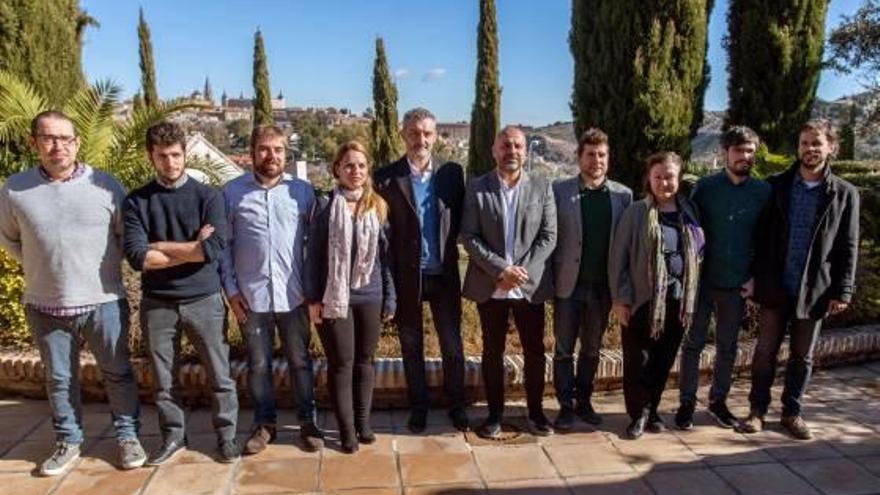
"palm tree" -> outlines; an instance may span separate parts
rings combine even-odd
[[[180,110],[192,107],[189,103],[161,103],[153,108],[142,107],[134,110],[130,117],[122,121],[114,120],[114,109],[119,100],[121,91],[119,86],[105,79],[75,93],[60,109],[72,118],[81,141],[78,159],[111,173],[129,190],[149,180],[154,174],[145,154],[145,136],[147,128]],[[30,132],[30,122],[38,113],[49,108],[46,98],[29,84],[10,72],[0,71],[0,145],[4,145],[5,152],[0,151],[0,175],[4,176],[32,163],[34,158],[25,145]],[[194,163],[201,170],[208,167],[201,163]]]

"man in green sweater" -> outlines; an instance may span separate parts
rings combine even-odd
[[[722,428],[733,428],[738,421],[726,406],[737,349],[737,336],[743,322],[747,300],[753,293],[753,282],[750,267],[754,256],[755,236],[759,215],[770,197],[770,186],[764,181],[749,177],[760,141],[755,131],[743,126],[734,126],[722,136],[721,146],[725,164],[724,170],[699,180],[692,193],[692,199],[699,211],[701,225],[706,235],[706,250],[697,309],[691,329],[686,335],[682,350],[680,381],[680,406],[675,419],[678,429],[692,428],[699,377],[699,358],[704,347],[711,315],[715,313],[716,327],[715,333],[716,351],[712,384],[709,394],[709,411]]]
[[[139,414],[137,387],[129,358],[128,337],[129,311],[121,274],[124,189],[113,177],[76,160],[80,142],[71,119],[59,111],[46,111],[36,115],[31,124],[30,145],[40,160],[36,166],[10,177],[0,191],[0,245],[22,264],[25,280],[24,302],[27,321],[45,368],[46,386],[56,441],[54,451],[39,467],[42,476],[62,475],[79,457],[84,438],[79,380],[80,341],[87,342],[101,372],[112,414],[118,445],[119,465],[126,470],[144,465],[146,456],[138,440]]]

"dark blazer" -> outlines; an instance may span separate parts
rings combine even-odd
[[[794,309],[794,317],[800,319],[819,319],[826,316],[828,303],[833,299],[850,302],[853,292],[859,242],[859,193],[853,185],[831,173],[829,165],[826,170],[823,199],[817,212],[817,222],[812,243],[809,248],[805,268]],[[762,214],[756,240],[756,253],[752,271],[755,283],[754,299],[760,304],[773,307],[786,304],[787,298],[782,282],[788,250],[789,220],[789,210],[791,187],[801,164],[795,163],[790,169],[767,179],[772,189],[771,196]]]
[[[328,246],[330,207],[333,196],[332,192],[327,195],[321,195],[317,197],[310,219],[304,264],[303,283],[304,298],[308,304],[322,301],[326,287],[328,268]],[[382,301],[382,314],[393,314],[396,308],[396,293],[391,273],[391,261],[389,253],[389,225],[386,220],[380,231],[377,255],[368,284],[357,289],[350,289],[350,305],[371,301]]]
[[[391,249],[394,260],[393,278],[400,300],[395,319],[399,324],[416,327],[422,320],[421,303],[421,229],[416,209],[408,162],[405,156],[399,160],[376,170],[374,177],[374,188],[389,205],[389,222],[394,235],[391,239]],[[457,239],[459,234],[465,186],[463,168],[455,162],[438,163],[435,159],[433,174],[434,188],[439,216],[439,234],[442,275],[447,281],[446,287],[455,292],[451,297],[460,297],[461,278],[459,273]]]
[[[465,297],[479,303],[488,302],[495,291],[498,278],[508,264],[505,259],[504,210],[500,179],[495,169],[469,182],[466,192],[460,238],[469,258],[463,291]],[[513,260],[515,265],[523,266],[528,271],[529,281],[520,288],[530,303],[542,303],[553,296],[552,272],[550,268],[551,256],[555,247],[557,234],[555,201],[550,182],[540,177],[530,177],[523,171],[516,212],[516,230]]]

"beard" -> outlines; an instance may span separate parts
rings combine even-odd
[[[501,169],[508,172],[514,172],[520,169],[522,165],[518,161],[514,160],[507,160],[502,163]]]
[[[270,179],[274,179],[283,174],[284,170],[280,163],[273,161],[266,161],[254,166],[254,171],[258,174],[262,176]]]
[[[728,170],[734,175],[740,177],[746,177],[750,175],[751,170],[754,164],[750,162],[746,163],[740,162],[731,166],[727,166]],[[738,167],[735,165],[740,165]]]

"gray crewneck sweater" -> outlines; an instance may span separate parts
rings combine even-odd
[[[10,177],[0,190],[0,244],[22,263],[25,276],[24,303],[44,306],[71,307],[108,302],[126,297],[121,275],[122,206],[125,196],[124,188],[111,176],[88,166],[82,175],[67,182],[52,182],[45,180],[36,166]]]

